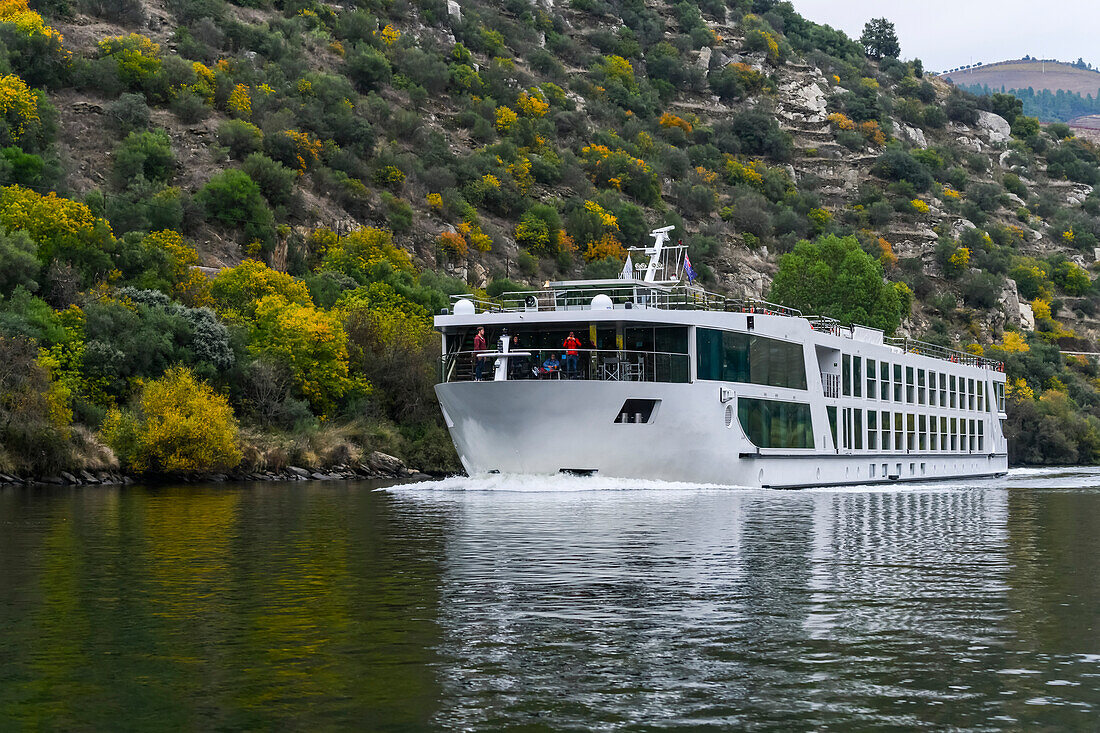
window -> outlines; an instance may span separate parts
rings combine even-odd
[[[853,446],[855,450],[863,450],[863,409],[855,409],[854,412],[853,429],[854,441]]]
[[[904,439],[903,414],[899,412],[894,412],[894,448],[897,452],[903,449]]]
[[[881,398],[884,402],[890,399],[890,365],[885,362],[880,362],[880,380],[881,384],[880,391]]]
[[[939,390],[940,394],[939,405],[941,407],[947,407],[948,405],[946,397],[946,374],[940,372],[939,377]]]
[[[940,417],[940,451],[949,451],[948,432],[948,423],[946,417]]]
[[[953,417],[950,420],[951,451],[957,451],[959,446],[958,419]]]
[[[977,383],[977,410],[983,412],[988,412],[988,405],[985,401],[984,388],[984,380],[979,380]]]
[[[842,372],[843,396],[852,396],[852,390],[851,381],[852,377],[851,356],[845,353],[842,357]]]
[[[844,408],[842,412],[842,423],[841,427],[842,435],[842,448],[846,450],[850,448],[851,442],[851,408]]]
[[[896,363],[893,367],[894,396],[893,398],[895,402],[902,402],[902,397],[903,386],[902,379],[902,366]]]
[[[969,450],[972,452],[977,449],[977,432],[976,421],[972,419],[969,422]]]
[[[930,433],[929,437],[930,441],[930,451],[937,451],[939,443],[938,439],[939,433],[937,432],[936,419],[935,415],[929,418],[930,429]]]
[[[887,451],[891,449],[892,440],[891,437],[891,429],[890,412],[884,411],[880,413],[881,421],[880,420],[881,431],[881,442],[882,450]]]
[[[920,414],[918,421],[918,450],[922,451],[927,450],[927,415]]]
[[[876,477],[876,464],[869,464],[869,471],[868,476],[872,479]]]
[[[919,405],[924,405],[926,402],[926,372],[922,369],[917,371],[917,400]]]
[[[808,404],[783,402],[745,398],[738,398],[738,417],[742,428],[755,446],[763,448],[814,449],[814,440],[810,408]]]
[[[875,399],[877,392],[876,369],[876,360],[866,359],[866,394],[869,399]]]
[[[748,334],[718,331],[709,329],[697,329],[698,367],[698,379],[747,383],[806,390],[807,383],[802,345]]]
[[[837,428],[838,430],[837,421],[837,408],[834,406],[827,406],[827,412],[830,424],[834,448],[839,448]]]
[[[967,389],[968,399],[968,408],[971,412],[975,410],[975,379],[968,379]]]
[[[867,446],[868,450],[878,450],[878,412],[870,409],[867,413],[867,426],[868,430],[867,437]]]
[[[984,452],[985,449],[984,444],[984,420],[980,420],[977,424],[977,448],[979,452]]]
[[[907,414],[906,427],[907,440],[906,441],[907,450],[911,451],[916,449],[916,424],[915,415],[912,413]]]
[[[856,355],[853,359],[853,382],[852,384],[854,397],[862,397],[862,358]]]
[[[995,383],[996,393],[998,412],[1003,413],[1005,412],[1005,384],[1000,382]]]
[[[931,406],[935,406],[938,402],[937,398],[936,387],[937,382],[936,380],[936,372],[928,372],[928,404]]]
[[[956,375],[951,375],[949,384],[950,388],[949,390],[950,398],[950,408],[956,408],[957,404],[956,379]]]
[[[906,402],[909,404],[913,404],[915,400],[915,390],[914,367],[906,367]]]

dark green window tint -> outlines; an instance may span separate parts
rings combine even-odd
[[[742,428],[752,443],[761,448],[814,449],[814,440],[810,407],[806,404],[781,402],[746,398],[738,398],[738,417]]]
[[[802,345],[741,333],[726,332],[699,328],[697,332],[698,379],[737,382],[798,389],[806,389],[807,383]]]

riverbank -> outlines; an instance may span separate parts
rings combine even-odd
[[[48,475],[25,475],[0,473],[0,485],[29,485],[112,486],[132,484],[139,481],[146,483],[211,483],[257,481],[315,481],[401,479],[428,480],[434,476],[408,467],[398,458],[375,450],[364,461],[335,464],[326,467],[308,468],[292,465],[270,470],[190,473],[186,474],[170,474],[138,475],[115,471],[62,471]]]

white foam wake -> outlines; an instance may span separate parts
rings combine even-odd
[[[749,490],[744,487],[684,482],[672,482],[643,479],[631,479],[602,476],[581,476],[562,474],[545,476],[514,474],[487,474],[473,477],[455,476],[439,480],[403,484],[379,489],[383,491],[406,492],[537,492],[541,493],[603,491],[654,491]]]

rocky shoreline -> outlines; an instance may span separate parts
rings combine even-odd
[[[314,481],[402,479],[407,480],[430,480],[436,477],[408,468],[399,458],[375,451],[364,461],[318,468],[288,466],[275,470],[239,471],[212,473],[133,475],[115,471],[61,471],[53,475],[44,476],[0,474],[0,486],[37,485],[84,486],[114,486],[135,484],[139,481],[146,483],[209,483],[263,481]]]

